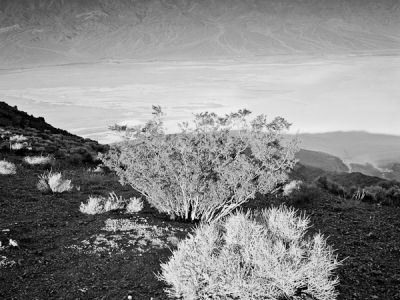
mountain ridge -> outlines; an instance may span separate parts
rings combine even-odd
[[[383,168],[387,165],[391,163],[400,161],[400,136],[387,134],[370,133],[365,131],[337,131],[333,132],[321,133],[310,134],[312,133],[297,134],[296,136],[301,139],[301,146],[306,149],[324,152],[339,157],[346,163],[355,163],[364,164],[369,163],[379,168]]]
[[[35,117],[32,115],[30,115],[26,112],[19,110],[17,106],[9,106],[5,101],[0,101],[0,127],[9,127],[7,126],[22,128],[26,128],[30,127],[42,131],[48,130],[50,132],[54,134],[62,134],[64,135],[78,137],[67,131],[62,129],[56,128],[51,125],[47,123],[43,117]]]
[[[294,1],[267,1],[256,0],[236,1],[232,0],[208,1],[191,0],[173,1],[160,0],[144,1],[137,0],[97,1],[3,0],[0,4],[0,36],[4,41],[0,50],[0,66],[17,66],[95,61],[106,59],[194,59],[238,57],[251,57],[276,55],[373,53],[378,52],[400,53],[400,35],[397,29],[400,25],[397,17],[400,10],[400,4],[393,0],[376,1],[340,0],[332,1],[322,0],[317,2],[312,0]]]

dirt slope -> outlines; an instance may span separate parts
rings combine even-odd
[[[135,299],[168,299],[163,290],[166,286],[157,280],[155,275],[159,270],[160,261],[167,260],[178,240],[184,238],[193,227],[189,224],[170,221],[147,206],[139,214],[129,215],[118,212],[89,216],[79,212],[80,203],[86,201],[89,194],[106,194],[112,190],[125,197],[136,195],[129,187],[121,187],[113,175],[94,175],[84,169],[78,168],[63,170],[66,177],[81,188],[65,194],[42,194],[35,187],[40,170],[28,168],[19,163],[19,158],[8,158],[17,162],[18,174],[0,178],[0,240],[4,247],[10,237],[20,245],[16,248],[6,247],[0,251],[0,256],[4,264],[0,269],[0,299],[126,299],[129,294]],[[400,209],[344,201],[325,194],[319,201],[302,207],[311,218],[314,231],[319,231],[328,236],[340,259],[345,259],[338,272],[341,282],[339,286],[340,300],[359,299],[400,299],[398,288],[400,281]],[[106,230],[110,219],[118,219],[134,226],[124,231]],[[246,207],[260,210],[272,201],[259,198]]]

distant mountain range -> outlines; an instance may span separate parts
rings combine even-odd
[[[0,67],[29,66],[45,64],[57,64],[94,61],[106,59],[195,59],[255,57],[267,55],[306,54],[393,53],[398,54],[400,49],[400,2],[395,0],[253,0],[100,0],[0,0]]]
[[[345,163],[364,164],[369,163],[377,167],[384,168],[394,162],[400,162],[400,136],[381,134],[376,134],[360,131],[349,131],[347,132],[337,132],[310,134],[299,134],[298,136],[301,141],[301,147],[307,149],[329,153],[342,159]]]
[[[352,131],[350,132],[338,132],[311,134],[300,134],[297,136],[301,142],[301,148],[313,151],[300,151],[298,157],[301,163],[305,165],[319,168],[326,171],[343,172],[359,172],[367,175],[390,179],[400,180],[400,136],[380,134],[375,134],[359,131]]]

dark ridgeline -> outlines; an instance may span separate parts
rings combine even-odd
[[[61,134],[67,136],[73,136],[79,138],[78,136],[72,134],[65,130],[56,128],[47,123],[43,117],[35,117],[23,111],[20,111],[17,106],[11,106],[4,102],[0,101],[0,127],[5,127],[28,128],[33,128],[43,132],[46,130],[53,134]]]

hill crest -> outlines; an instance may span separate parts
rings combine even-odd
[[[44,117],[35,117],[25,112],[21,111],[15,106],[13,107],[4,102],[0,102],[0,156],[12,153],[19,155],[48,154],[56,158],[73,164],[88,163],[96,162],[98,153],[108,150],[108,145],[102,145],[95,141],[78,136],[61,129],[56,128],[45,122]]]

